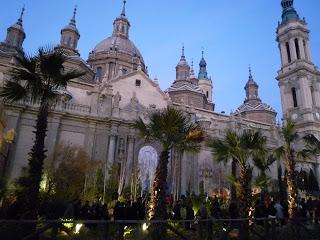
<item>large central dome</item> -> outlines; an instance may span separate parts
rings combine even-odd
[[[103,76],[108,80],[131,72],[140,69],[146,73],[147,73],[143,57],[137,47],[130,41],[129,36],[130,23],[126,16],[125,11],[125,5],[126,1],[124,1],[123,9],[121,15],[116,18],[113,23],[113,31],[112,36],[105,39],[96,45],[93,51],[89,55],[88,62],[93,69],[96,73],[96,80],[101,81]]]
[[[135,57],[139,58],[142,64],[144,64],[144,61],[142,56],[140,52],[133,42],[126,38],[116,36],[112,36],[105,39],[96,45],[93,51],[95,53],[100,53],[105,52],[114,51],[131,56],[131,57]]]

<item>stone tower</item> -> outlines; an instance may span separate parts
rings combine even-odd
[[[11,26],[7,29],[7,35],[5,41],[1,44],[8,48],[21,49],[22,47],[23,42],[26,36],[26,35],[23,28],[23,20],[22,20],[24,12],[25,9],[23,7],[19,18],[16,23]]]
[[[281,4],[283,9],[282,16],[282,20],[279,24],[277,30],[277,41],[279,45],[281,60],[281,68],[278,72],[277,78],[280,89],[283,114],[283,119],[290,119],[296,124],[298,132],[312,133],[319,137],[320,135],[320,73],[312,61],[309,44],[309,32],[305,19],[300,19],[298,14],[293,5],[293,0],[282,0]]]
[[[76,20],[75,20],[77,8],[75,7],[74,9],[73,16],[70,21],[70,23],[61,30],[61,34],[60,47],[67,51],[67,52],[71,54],[75,54],[79,55],[77,49],[78,42],[80,38],[80,35],[78,30],[76,26]]]
[[[199,64],[199,71],[198,78],[199,80],[198,84],[205,94],[207,98],[208,102],[212,102],[212,82],[210,78],[208,78],[207,69],[206,70],[207,64],[204,58],[204,51],[202,51],[202,57]]]

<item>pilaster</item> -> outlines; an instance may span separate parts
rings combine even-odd
[[[128,135],[128,141],[127,139],[128,144],[128,148],[126,160],[126,174],[125,185],[126,187],[130,185],[131,181],[132,174],[132,170],[134,158],[134,146],[135,138],[133,134],[132,135],[133,131],[131,129],[130,131],[130,135]]]
[[[94,157],[94,153],[96,138],[96,123],[89,123],[88,126],[86,133],[85,140],[86,151],[89,156],[90,159],[93,159]]]

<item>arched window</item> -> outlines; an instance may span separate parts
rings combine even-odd
[[[294,42],[295,42],[295,47],[297,55],[297,59],[301,59],[300,51],[298,39],[296,38]]]
[[[96,72],[96,79],[100,81],[102,74],[102,67],[97,67]]]
[[[296,89],[295,88],[291,88],[293,102],[293,106],[296,107],[298,107],[297,98],[296,93]]]
[[[121,28],[121,32],[124,33],[125,33],[125,27],[123,25]]]
[[[287,49],[288,62],[291,63],[291,56],[289,44],[290,43],[286,42],[286,51]]]
[[[206,96],[208,99],[209,95],[209,92],[207,90],[206,92]]]
[[[67,46],[69,46],[70,48],[71,44],[71,37],[69,37],[67,42]]]

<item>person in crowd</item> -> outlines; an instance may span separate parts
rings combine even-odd
[[[145,203],[143,203],[142,197],[139,197],[137,200],[137,220],[141,220],[145,219],[146,212]]]
[[[313,208],[313,204],[314,206],[313,201],[311,197],[309,197],[306,203],[307,215],[308,218],[312,218],[313,216],[313,209],[314,207]]]
[[[276,218],[281,224],[282,226],[284,223],[284,218],[283,205],[282,207],[280,199],[278,199],[275,204],[274,207],[276,211],[276,215],[275,213]]]
[[[181,202],[179,199],[175,204],[173,208],[173,220],[181,220]]]
[[[211,217],[218,219],[221,217],[221,211],[220,204],[217,198],[215,197],[212,204],[210,211],[211,213]]]
[[[188,199],[186,202],[186,207],[185,205],[186,212],[186,216],[185,220],[191,221],[194,220],[194,211],[192,207],[192,203],[191,199]],[[192,222],[186,222],[185,224],[185,228],[186,230],[190,230],[192,226]]]
[[[64,213],[64,218],[68,219],[72,219],[74,216],[75,215],[74,210],[74,201],[69,201],[67,205],[67,207]]]
[[[90,220],[90,206],[89,201],[84,202],[86,203],[81,207],[81,215],[82,219],[88,220],[89,218]]]

